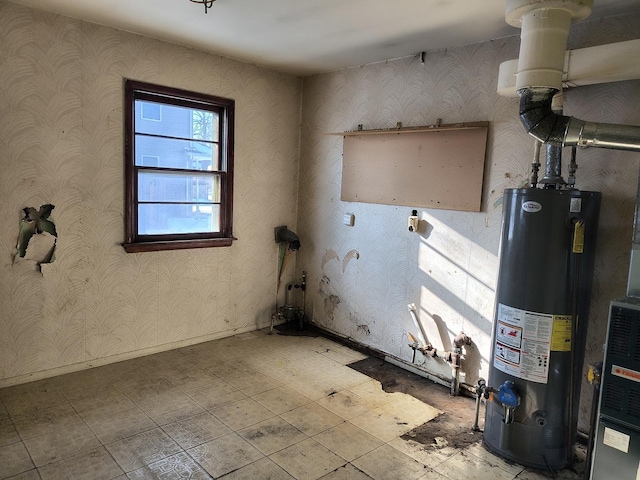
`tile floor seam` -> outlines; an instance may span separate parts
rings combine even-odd
[[[16,476],[31,470],[33,469],[37,469],[37,468],[33,459],[29,451],[24,444],[24,442],[16,442],[16,444],[18,443],[22,443],[22,445],[28,456],[31,463],[31,468],[29,468],[20,472],[16,472],[14,473],[9,477],[0,477],[3,478],[10,478],[14,476]]]
[[[201,468],[205,471],[206,471],[205,467],[201,464],[192,456],[188,450],[189,449],[183,449],[183,453],[184,453],[196,463]]]
[[[143,412],[142,412],[149,420],[149,421],[153,422],[154,426],[150,426],[148,429],[137,432],[127,436],[128,437],[122,437],[120,440],[133,436],[139,433],[143,433],[154,429],[160,427],[156,423]],[[83,420],[88,427],[98,439],[101,443],[104,447],[105,446],[109,443],[114,443],[112,442],[104,442],[100,437],[83,418]]]

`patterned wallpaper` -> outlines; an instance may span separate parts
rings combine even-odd
[[[521,186],[527,180],[533,151],[533,140],[526,135],[518,118],[518,100],[503,98],[495,93],[499,63],[518,57],[519,39],[514,37],[427,53],[423,64],[417,56],[354,68],[304,79],[299,212],[298,229],[309,248],[301,248],[297,269],[306,269],[309,275],[308,304],[315,322],[341,335],[406,360],[412,360],[407,333],[417,334],[406,304],[415,303],[430,340],[438,349],[451,349],[451,339],[463,329],[475,342],[468,348],[464,368],[467,383],[487,376],[502,210],[502,190]],[[398,121],[407,126],[434,124],[439,117],[445,123],[490,121],[481,212],[473,213],[418,208],[424,232],[408,233],[406,220],[415,206],[400,207],[340,201],[342,138],[324,133],[352,130],[362,123],[365,129],[394,127]],[[603,197],[586,362],[601,360],[609,301],[625,294],[639,158],[637,153],[593,149],[579,151],[578,188],[603,192]],[[565,112],[584,120],[640,125],[640,80],[573,89],[565,92]],[[638,38],[639,14],[574,25],[569,47],[576,48]],[[450,368],[443,362],[427,358],[424,367],[433,372],[450,376]],[[584,386],[581,413],[582,427],[587,423],[592,387]],[[353,228],[342,223],[345,212],[356,215]]]
[[[272,232],[276,225],[296,226],[301,79],[221,57],[121,31],[0,1],[0,310],[0,385],[49,374],[59,367],[73,368],[162,349],[177,343],[191,343],[268,325],[274,303],[277,251]],[[238,238],[233,247],[127,254],[121,245],[124,240],[123,78],[129,78],[236,99],[234,235]],[[33,261],[12,261],[18,236],[18,226],[24,206],[38,207],[46,202],[56,205],[52,215],[58,234],[55,261],[38,271]],[[291,267],[285,274],[285,279],[294,274]]]
[[[406,333],[415,331],[406,304],[415,302],[432,344],[450,349],[450,339],[462,329],[473,338],[463,369],[469,384],[487,372],[500,232],[502,191],[525,183],[534,145],[517,120],[517,100],[499,97],[495,92],[499,63],[518,56],[517,37],[427,53],[424,63],[416,56],[301,79],[222,57],[69,18],[33,10],[0,0],[0,312],[0,386],[92,364],[227,335],[267,325],[274,303],[277,248],[273,241],[273,226],[286,225],[300,235],[303,247],[289,263],[284,282],[293,277],[293,267],[308,272],[307,311],[313,321],[339,334],[406,360],[411,358]],[[123,77],[235,98],[236,102],[236,165],[234,233],[239,239],[232,247],[135,254],[124,254],[122,98]],[[342,138],[324,133],[354,129],[360,123],[369,128],[434,124],[439,117],[445,123],[490,120],[482,210],[478,213],[419,209],[422,231],[418,234],[407,232],[407,216],[415,208],[340,202]],[[624,295],[638,170],[636,153],[592,149],[579,152],[578,187],[603,192],[603,197],[586,362],[600,360],[609,300]],[[640,80],[577,88],[565,93],[565,111],[584,120],[640,125]],[[12,262],[23,207],[53,203],[58,236],[55,261],[38,271],[33,262]],[[640,14],[582,23],[571,27],[571,49],[639,37]],[[590,402],[590,387],[584,387],[581,420],[584,429]],[[436,360],[426,360],[430,370],[447,376],[450,368]],[[356,215],[353,228],[342,224],[344,212]]]

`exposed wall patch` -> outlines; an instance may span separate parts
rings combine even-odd
[[[23,209],[24,215],[19,224],[19,232],[17,244],[17,255],[13,258],[14,264],[18,259],[22,259],[34,261],[39,269],[41,264],[54,262],[55,247],[57,240],[57,232],[54,224],[50,217],[51,213],[55,206],[51,204],[46,204],[41,206],[39,211],[32,207],[27,207]]]
[[[356,260],[360,258],[360,255],[358,251],[353,249],[347,252],[342,260],[342,272],[344,273],[350,261],[355,258]],[[331,249],[324,254],[321,260],[321,269],[324,271],[325,266],[329,261],[334,260],[341,261],[339,256],[335,250]]]
[[[357,332],[360,332],[368,336],[371,334],[369,327],[367,324],[361,324],[357,325]]]
[[[344,257],[342,263],[342,269],[343,273],[344,273],[349,263],[353,258],[358,259],[359,259],[360,255],[358,251],[354,249],[351,249]]]
[[[324,268],[327,262],[334,259],[340,261],[340,259],[336,251],[332,249],[329,249],[323,256],[321,262],[321,269],[324,270]]]

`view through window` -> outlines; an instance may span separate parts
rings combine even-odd
[[[234,101],[227,99],[133,81],[125,81],[126,121],[127,237],[125,248],[130,252],[138,251],[230,245],[232,241],[233,129]]]

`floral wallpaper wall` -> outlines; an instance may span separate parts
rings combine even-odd
[[[420,55],[304,78],[302,139],[300,167],[299,233],[308,245],[299,252],[297,268],[308,272],[308,310],[316,323],[334,332],[404,360],[411,360],[408,334],[418,334],[406,305],[414,302],[430,342],[440,350],[451,348],[451,339],[462,330],[473,338],[463,365],[465,382],[474,384],[479,376],[487,378],[498,262],[503,189],[522,186],[528,179],[534,141],[526,135],[518,118],[518,100],[500,97],[495,93],[499,63],[518,57],[519,39],[515,37],[437,51],[428,51],[422,63]],[[478,213],[345,202],[340,200],[342,165],[342,137],[325,134],[356,129],[360,123],[366,129],[395,127],[398,121],[405,126],[432,125],[441,117],[443,124],[489,120],[482,207]],[[625,294],[638,171],[639,153],[595,149],[578,151],[578,188],[603,192],[586,362],[601,360],[609,301]],[[640,125],[640,80],[576,88],[565,92],[565,112],[584,120]],[[639,14],[577,24],[571,30],[570,49],[639,38]],[[448,376],[451,370],[444,361],[418,358],[429,371]],[[586,425],[591,398],[591,386],[583,387],[581,414],[582,429]],[[419,234],[407,232],[407,217],[417,208],[423,230]],[[354,226],[343,225],[343,214],[354,213]],[[455,186],[455,178],[443,179]]]
[[[268,325],[274,304],[277,251],[272,229],[277,225],[296,226],[301,79],[240,62],[121,31],[0,1],[0,386],[74,368],[227,335]],[[238,239],[232,247],[129,254],[121,246],[124,236],[123,80],[128,78],[232,98],[236,100],[234,234]],[[51,217],[58,235],[54,261],[37,269],[34,261],[14,258],[23,208],[55,204]]]

